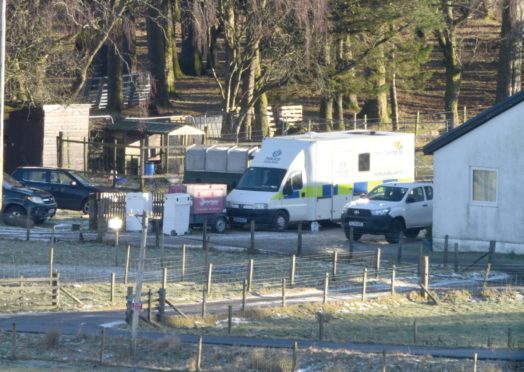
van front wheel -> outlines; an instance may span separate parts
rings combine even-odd
[[[279,211],[274,215],[272,226],[274,230],[279,231],[283,231],[287,229],[289,218],[286,212],[284,211]]]

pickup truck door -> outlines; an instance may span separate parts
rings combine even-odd
[[[405,216],[406,228],[410,228],[423,227],[428,226],[431,222],[431,209],[428,204],[427,200],[425,199],[424,192],[422,187],[414,187],[408,191],[408,195],[406,197],[406,211]]]

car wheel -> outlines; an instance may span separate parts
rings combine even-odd
[[[218,217],[214,225],[214,230],[218,233],[224,233],[227,227],[227,222],[225,218],[223,217]]]
[[[15,225],[22,226],[26,224],[26,211],[23,207],[15,205],[16,206],[11,206],[6,209],[3,214],[3,219],[5,224],[8,225]]]
[[[394,219],[391,224],[389,230],[385,235],[386,241],[391,244],[394,244],[399,242],[400,241],[400,237],[404,229],[404,225],[402,221],[399,219]]]
[[[406,229],[406,232],[405,230],[404,235],[408,238],[416,238],[418,235],[420,231],[420,229]]]
[[[354,241],[358,241],[362,236],[363,234],[362,232],[353,230],[353,239]],[[348,229],[344,229],[345,235],[348,240],[351,238],[350,234],[350,230]]]
[[[273,223],[272,225],[274,230],[279,231],[283,231],[287,229],[289,218],[286,212],[284,211],[278,211],[275,215],[273,219]]]
[[[83,213],[84,214],[89,214],[90,208],[89,209],[90,205],[88,204],[90,204],[88,199],[86,199],[82,202],[81,206],[81,210]]]

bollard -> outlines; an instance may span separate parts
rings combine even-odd
[[[295,281],[296,263],[296,256],[292,254],[291,261],[290,279],[290,283],[291,287],[294,287],[295,285]]]
[[[417,344],[417,335],[418,331],[417,326],[417,322],[415,319],[413,322],[413,344]]]
[[[16,359],[16,343],[17,339],[16,332],[16,323],[12,323],[12,331],[11,350],[11,357],[13,360]]]
[[[52,280],[54,269],[54,246],[51,246],[50,250],[49,259],[49,282],[51,286],[52,284]]]
[[[151,321],[152,317],[152,291],[153,290],[149,289],[147,295],[147,304],[148,302],[147,317],[148,321]]]
[[[133,291],[133,287],[128,287],[127,289],[126,302],[126,308],[125,319],[126,323],[130,324],[131,322],[132,315]]]
[[[206,291],[206,295],[209,296],[211,292],[212,277],[213,265],[214,264],[210,263],[208,264],[207,277],[207,282],[206,287],[207,287]]]
[[[324,305],[327,304],[328,300],[329,282],[329,273],[325,273],[324,284],[323,299],[323,303]]]
[[[348,260],[350,260],[353,258],[354,244],[354,231],[353,227],[350,227],[349,230],[349,244],[348,242],[349,248],[349,253]]]
[[[473,372],[477,372],[478,364],[478,354],[476,353],[474,353],[473,364]]]
[[[424,255],[423,260],[423,266],[420,279],[420,282],[424,285],[425,289],[429,291],[429,257]],[[428,293],[425,290],[421,288],[421,295],[426,301],[428,297]]]
[[[376,279],[379,279],[379,275],[381,263],[381,249],[379,248],[376,249],[375,264],[375,273]]]
[[[52,283],[51,287],[52,293],[52,306],[59,306],[59,300],[60,302],[59,293],[60,295],[59,288],[59,273],[55,271],[52,276]]]
[[[185,277],[186,259],[186,246],[184,243],[182,246],[182,260],[181,265],[182,263],[181,274],[181,281],[184,281]]]
[[[167,266],[162,269],[162,288],[167,288],[168,272]]]

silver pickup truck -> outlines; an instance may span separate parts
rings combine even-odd
[[[350,231],[353,227],[353,239],[358,240],[364,234],[384,234],[386,239],[390,243],[398,243],[402,233],[407,237],[416,237],[422,229],[431,227],[432,221],[433,188],[431,183],[416,182],[412,183],[385,183],[378,186],[359,198],[346,204],[341,219],[346,238],[350,239]]]

